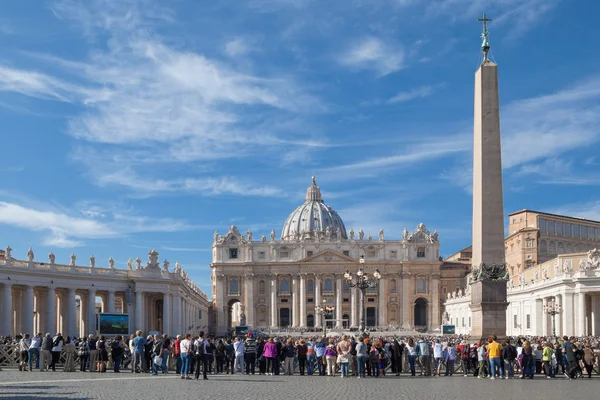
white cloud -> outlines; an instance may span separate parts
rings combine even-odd
[[[550,210],[549,212],[554,214],[563,215],[595,221],[600,221],[600,201],[591,201],[593,202],[588,202],[569,204],[563,205]]]
[[[418,98],[424,98],[429,96],[433,94],[436,90],[436,86],[430,85],[424,85],[408,91],[399,92],[394,96],[386,101],[389,103],[403,102],[412,100]]]
[[[379,38],[369,37],[361,40],[350,48],[346,53],[341,55],[339,61],[344,65],[358,69],[368,69],[377,71],[379,76],[383,76],[402,69],[404,65],[404,51],[400,46],[385,42]]]
[[[238,37],[228,42],[225,46],[225,50],[227,54],[233,57],[241,55],[245,55],[251,51],[251,46],[244,37]]]

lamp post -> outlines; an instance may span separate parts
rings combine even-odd
[[[365,295],[367,289],[377,287],[381,278],[380,271],[376,269],[371,279],[364,270],[364,262],[365,264],[364,256],[361,256],[359,260],[360,266],[358,271],[356,274],[356,281],[353,281],[353,277],[349,271],[348,271],[343,275],[349,287],[358,288],[360,291],[359,330],[364,336],[365,326],[365,315],[364,311]]]
[[[325,316],[335,310],[335,307],[326,305],[327,300],[323,298],[323,305],[317,305],[315,308],[316,313],[320,314],[323,327],[323,335],[325,338],[326,334],[326,325]]]
[[[555,343],[557,339],[556,332],[556,326],[555,319],[556,315],[561,313],[562,311],[562,307],[558,304],[556,304],[555,299],[554,297],[551,302],[546,304],[544,307],[544,312],[552,317],[552,336],[554,337]]]

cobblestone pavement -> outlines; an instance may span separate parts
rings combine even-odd
[[[600,391],[600,377],[569,381],[563,378],[548,380],[541,376],[533,380],[481,380],[471,377],[465,378],[461,376],[429,378],[409,376],[359,379],[351,378],[308,376],[289,376],[229,375],[209,376],[209,381],[185,381],[172,374],[159,376],[139,375],[134,376],[126,372],[115,374],[47,372],[22,373],[4,370],[0,372],[0,399],[52,399],[56,400],[73,399],[142,399],[146,400],[157,399],[277,399],[286,398],[295,400],[321,398],[329,400],[338,399],[360,399],[375,398],[380,399],[407,398],[412,400],[425,399],[458,399],[463,400],[477,397],[503,400],[521,398],[534,399],[598,399]]]

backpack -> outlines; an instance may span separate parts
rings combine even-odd
[[[471,357],[471,353],[469,348],[468,345],[464,345],[461,349],[461,358],[466,359]]]

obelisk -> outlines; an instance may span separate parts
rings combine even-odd
[[[475,74],[474,127],[473,189],[472,254],[471,296],[472,324],[471,337],[486,338],[495,335],[502,337],[506,335],[507,281],[505,261],[503,192],[502,177],[501,145],[497,65],[487,58],[490,47],[488,39],[487,21],[492,21],[484,16],[480,20],[484,25],[482,41],[483,60]]]

